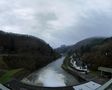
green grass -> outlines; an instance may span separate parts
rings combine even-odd
[[[101,75],[100,74],[100,72],[99,71],[95,71],[91,70],[90,73],[95,76]]]
[[[0,83],[4,84],[8,81],[14,77],[14,75],[23,70],[24,69],[13,69],[15,70],[10,70],[5,73],[5,74],[0,77]]]
[[[70,63],[70,58],[68,57],[66,57],[62,65],[62,68],[67,69],[71,66]]]
[[[0,68],[7,68],[8,67],[6,63],[3,61],[2,57],[0,57]]]

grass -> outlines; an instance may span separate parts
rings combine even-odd
[[[100,76],[100,72],[99,71],[95,71],[91,70],[90,73],[95,76]]]
[[[66,57],[62,65],[62,69],[63,68],[67,70],[71,65],[70,64],[70,58],[68,57]]]
[[[13,69],[15,70],[10,70],[5,73],[5,74],[0,77],[0,83],[4,84],[8,81],[14,77],[14,75],[23,70],[24,69]]]
[[[1,56],[0,59],[0,68],[7,68],[7,66],[5,62],[3,60]]]

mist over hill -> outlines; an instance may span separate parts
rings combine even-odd
[[[86,46],[92,44],[97,44],[101,42],[101,41],[105,39],[104,37],[92,37],[90,38],[89,38],[79,41],[76,43],[72,45],[66,46],[67,45],[63,45],[55,49],[57,51],[55,52],[62,53],[66,53],[66,54],[72,51],[72,52],[82,47],[82,46]]]

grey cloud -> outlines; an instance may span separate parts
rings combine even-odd
[[[47,0],[0,0],[0,29],[2,29],[5,31],[13,32],[30,34],[38,37],[43,39],[52,46],[55,47],[57,47],[61,45],[62,44],[73,44],[82,39],[95,36],[112,36],[112,24],[111,26],[112,20],[112,10],[111,12],[112,6],[112,1],[110,0],[85,0],[87,1],[81,0],[53,0],[55,1]]]
[[[56,37],[57,35],[57,39],[60,40],[65,44],[73,44],[79,41],[80,40],[84,39],[85,38],[93,37],[97,36],[101,37],[99,36],[112,36],[112,24],[111,26],[112,22],[112,16],[111,18],[108,14],[107,16],[107,13],[102,13],[104,12],[99,13],[95,11],[91,11],[90,13],[91,14],[87,16],[89,17],[84,18],[86,17],[80,17],[80,21],[77,26],[68,27],[61,32],[61,31],[60,29],[60,33],[56,33],[55,35],[55,33],[52,35]],[[111,11],[110,13],[112,13]],[[66,32],[63,32],[64,31]]]
[[[50,12],[46,13],[41,13],[37,14],[37,17],[36,15],[38,22],[39,25],[40,23],[40,29],[44,31],[44,30],[49,29],[51,28],[49,22],[53,20],[56,20],[57,18],[55,14]]]
[[[107,15],[105,14],[107,13],[98,13],[93,11],[92,13],[91,11],[91,16],[87,18],[82,19],[81,23],[79,25],[81,26],[78,26],[78,30],[81,31],[81,30],[83,31],[79,33],[81,34],[81,33],[86,35],[89,36],[111,36],[112,34],[112,24],[111,26],[112,21],[112,17],[111,17]],[[110,13],[112,13],[111,11]]]

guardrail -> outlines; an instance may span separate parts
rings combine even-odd
[[[112,79],[109,80],[109,81],[97,89],[95,90],[104,90],[108,88],[111,88],[108,90],[112,90]]]
[[[15,80],[12,80],[6,83],[5,86],[6,86],[12,90],[74,90],[72,86],[62,87],[43,87],[39,86],[41,87],[37,86],[29,85],[18,81],[14,79]]]
[[[14,79],[10,81],[5,84],[5,86],[6,86],[11,90],[76,90],[73,88],[74,86],[58,87],[47,87],[35,86],[26,84],[18,81],[19,80]],[[95,90],[107,90],[108,87],[110,89],[108,90],[112,90],[112,79],[109,80],[109,81],[100,87]],[[78,88],[78,90],[79,90],[79,89]]]

